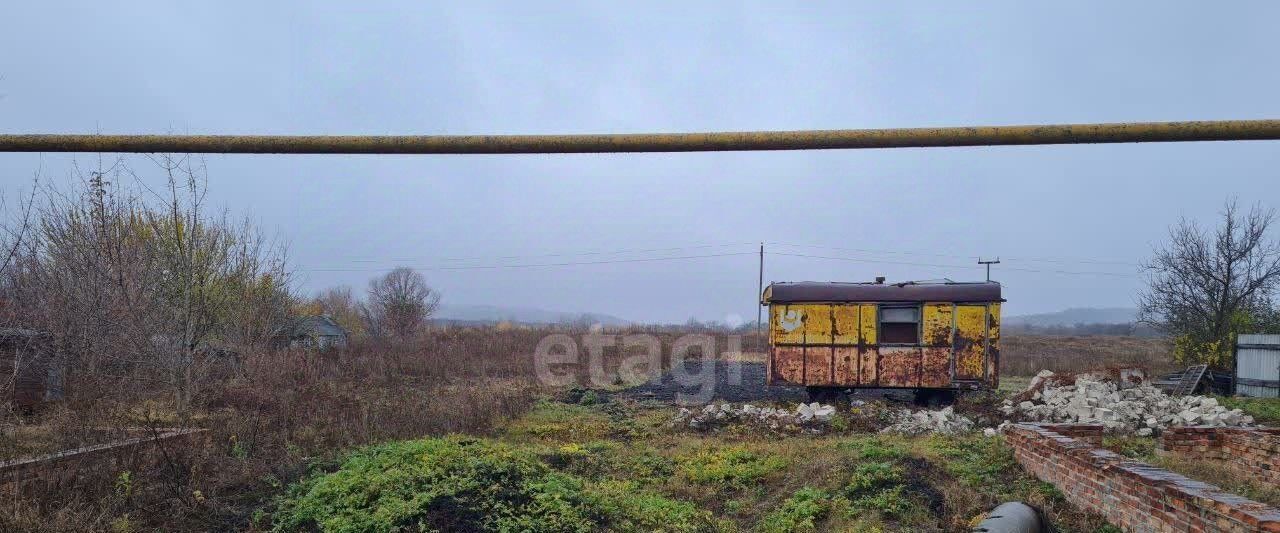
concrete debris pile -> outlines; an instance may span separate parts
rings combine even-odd
[[[955,413],[953,407],[949,406],[939,410],[925,410],[913,411],[905,408],[897,413],[893,424],[881,430],[881,433],[896,433],[910,436],[934,433],[950,435],[972,431],[975,427],[974,422],[965,416]]]
[[[1018,416],[1024,420],[1043,422],[1084,423],[1101,424],[1111,433],[1134,433],[1140,436],[1152,435],[1167,427],[1196,425],[1213,426],[1245,426],[1253,424],[1254,419],[1238,410],[1220,406],[1215,398],[1196,396],[1171,397],[1147,383],[1122,383],[1119,387],[1115,382],[1090,375],[1079,375],[1072,384],[1062,383],[1050,371],[1042,371],[1022,395],[1023,400],[1005,400],[1001,410],[1007,416]]]
[[[829,423],[836,413],[836,408],[830,405],[815,403],[802,403],[792,410],[770,407],[758,407],[751,404],[744,404],[737,406],[727,403],[709,404],[699,410],[681,408],[672,421],[672,426],[685,426],[692,429],[706,430],[732,423],[748,424],[775,430],[793,430],[804,429],[818,432]]]

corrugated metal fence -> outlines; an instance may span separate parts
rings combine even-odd
[[[1280,335],[1243,334],[1238,336],[1236,350],[1236,391],[1238,395],[1257,397],[1280,397]]]

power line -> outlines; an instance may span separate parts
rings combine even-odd
[[[371,259],[366,258],[348,259],[352,263],[411,263],[434,262],[498,261],[563,257],[608,256],[614,255],[667,252],[755,245],[761,244],[754,242],[699,244],[669,247],[586,251],[520,255],[456,257]],[[874,254],[886,254],[972,260],[980,257],[976,255],[966,255],[858,248],[790,243],[772,241],[763,244],[787,247],[835,250]],[[1129,266],[1141,266],[1134,263],[1116,261],[1075,258],[1019,257],[1012,258],[1003,257],[1004,261],[1014,261],[1095,264],[1109,264]],[[878,261],[890,264],[913,264],[910,262]],[[941,266],[950,268],[957,265],[938,265],[920,264],[924,266]],[[1029,271],[1043,271],[1035,269],[1022,269]],[[1006,268],[1006,270],[1018,270],[1015,268]],[[342,270],[336,268],[328,270]]]
[[[972,255],[963,255],[870,249],[854,248],[832,246],[800,244],[776,242],[768,242],[771,245],[800,248],[825,249],[857,252],[864,253],[887,254],[960,259],[966,259],[970,260],[980,257],[976,254]],[[1055,263],[1106,264],[1128,266],[1141,266],[1136,263],[1122,261],[1059,257],[1003,257],[1004,261],[1046,262]]]
[[[1053,263],[1071,263],[1126,266],[1139,267],[1142,264],[1124,261],[1103,260],[1076,258],[1059,258],[1043,257],[1039,258],[1029,257],[1004,257],[1003,260],[1008,261],[1042,262]]]
[[[867,263],[880,264],[890,264],[916,266],[936,267],[943,268],[963,268],[967,269],[982,268],[971,265],[958,265],[927,263],[903,261],[896,261],[872,259],[829,256],[776,252],[766,252],[770,255],[793,257],[817,259],[838,260]]]
[[[625,263],[650,262],[709,258],[735,256],[753,255],[757,252],[736,252],[729,253],[647,258],[639,258],[593,261],[529,264],[478,265],[423,267],[411,267],[417,270],[430,271],[483,270],[552,267]],[[378,272],[394,270],[393,268],[342,269],[337,268],[322,268],[318,269],[298,269],[303,272]]]
[[[448,257],[433,258],[429,261],[445,261],[452,262],[475,261],[494,261],[524,259],[533,259],[555,257],[570,257],[604,255],[618,255],[634,253],[666,252],[712,248],[723,248],[737,246],[755,245],[755,242],[742,242],[740,243],[705,244],[658,248],[584,251],[580,252],[566,252],[526,255],[492,256]],[[393,262],[417,262],[423,260],[420,258],[403,258],[390,260],[370,259],[349,259],[354,263]]]
[[[900,261],[892,261],[873,259],[815,255],[774,252],[766,252],[772,255],[807,258],[858,262],[876,264],[891,264],[956,269],[982,269],[982,266],[941,264]],[[1048,270],[1008,267],[1003,270],[1039,273],[1048,273],[1068,275],[1095,275],[1121,277],[1136,277],[1135,274],[1111,272]]]
[[[831,246],[799,244],[776,242],[769,242],[770,245],[798,248],[825,249],[831,250],[848,251],[863,253],[871,253],[920,256],[947,258],[953,258],[972,259],[978,256],[968,255],[960,255],[929,253],[923,253],[903,251],[892,251]]]
[[[731,252],[677,256],[541,263],[494,264],[484,265],[410,266],[421,271],[452,271],[538,268],[683,260],[752,255],[759,252]],[[726,243],[657,248],[604,251],[568,252],[536,255],[459,258],[439,258],[438,261],[467,261],[487,259],[491,260],[581,256],[663,252],[748,245],[753,243]],[[847,261],[871,264],[884,264],[953,269],[981,269],[981,266],[948,264],[868,258],[777,252],[765,252],[771,255],[815,259]],[[1006,271],[1071,275],[1126,277],[1135,277],[1136,274],[1099,271],[1081,271],[1004,267]],[[817,248],[880,253],[894,253],[906,255],[920,255],[949,258],[970,258],[975,257],[943,254],[931,254],[895,251],[875,251],[852,248],[812,245],[804,245],[774,242],[769,244],[784,246]],[[393,270],[394,266],[381,268],[303,268],[299,272],[383,272]],[[376,260],[353,260],[353,262],[372,262]]]

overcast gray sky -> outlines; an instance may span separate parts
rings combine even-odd
[[[1280,5],[1258,2],[1059,2],[860,4],[660,3],[624,8],[611,3],[527,3],[339,2],[296,4],[221,2],[14,2],[0,19],[0,132],[14,133],[504,134],[853,128],[951,125],[1280,118],[1280,47],[1274,33]],[[1207,143],[752,153],[518,156],[208,156],[212,199],[288,240],[302,290],[342,284],[362,287],[378,268],[552,263],[753,252],[759,240],[839,249],[766,245],[770,251],[858,259],[854,261],[768,256],[765,280],[982,279],[973,256],[1001,256],[993,276],[1006,284],[1007,313],[1046,312],[1073,306],[1129,306],[1141,284],[1135,267],[1181,215],[1210,222],[1227,196],[1280,204],[1275,175],[1280,143]],[[643,322],[754,316],[757,258],[750,254],[695,259],[532,268],[423,270],[450,303],[531,306],[564,311],[597,311]],[[0,154],[0,180],[11,197],[41,168],[46,182],[69,183],[73,155]],[[507,258],[700,245],[715,247],[622,254]],[[1025,270],[1116,273],[1124,275],[1069,274]]]

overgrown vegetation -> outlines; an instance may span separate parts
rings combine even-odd
[[[335,289],[310,300],[293,292],[284,247],[260,234],[252,224],[206,208],[204,170],[197,159],[154,156],[161,173],[160,187],[120,159],[82,173],[79,188],[35,190],[16,227],[5,227],[0,266],[0,328],[28,333],[22,349],[3,345],[4,361],[40,382],[58,401],[16,410],[7,400],[0,411],[0,459],[29,456],[113,440],[162,427],[207,428],[207,441],[164,453],[155,468],[79,478],[76,486],[26,494],[0,513],[0,530],[235,530],[262,526],[264,504],[315,464],[327,464],[356,446],[449,433],[483,434],[526,410],[545,390],[537,381],[532,351],[551,330],[519,327],[431,328],[422,323],[439,299],[417,273],[398,271],[370,284],[371,302],[361,303],[349,290]],[[283,348],[280,333],[298,314],[330,312],[356,336],[349,346],[328,350]],[[609,373],[621,366],[622,348],[605,347],[601,364]],[[0,378],[0,395],[13,399],[17,373]],[[586,365],[557,369],[572,381],[586,381]],[[653,335],[668,346],[678,329],[635,329]],[[583,335],[586,326],[557,328],[556,333]],[[113,483],[127,474],[129,489],[122,494]]]
[[[759,523],[804,525],[806,516],[822,529],[926,528],[943,521],[944,529],[963,528],[967,521],[1006,498],[1032,499],[1045,505],[1059,523],[1076,530],[1087,530],[1097,519],[1073,512],[1048,489],[1030,481],[1001,448],[964,453],[967,439],[908,439],[878,436],[853,413],[843,413],[833,425],[847,436],[768,438],[731,428],[717,435],[695,436],[667,428],[671,410],[628,407],[593,389],[547,389],[534,384],[530,351],[548,331],[537,328],[432,328],[405,342],[360,341],[344,350],[315,352],[258,350],[242,354],[238,371],[202,384],[187,424],[210,429],[209,448],[190,450],[155,472],[132,472],[128,499],[117,497],[113,479],[72,492],[34,495],[18,503],[18,512],[0,514],[0,529],[37,531],[50,528],[102,530],[125,525],[139,531],[273,528],[272,499],[309,472],[335,471],[345,453],[364,445],[455,433],[494,436],[494,443],[529,452],[553,471],[575,477],[595,501],[609,494],[653,495],[612,505],[691,505],[712,515],[714,526],[749,530]],[[111,403],[115,418],[105,418],[103,407],[67,402],[23,421],[25,430],[0,432],[0,441],[11,454],[30,454],[77,445],[95,437],[82,431],[94,424],[167,426],[180,423],[170,393],[135,390],[131,400]],[[632,331],[655,334],[666,346],[681,331],[662,328],[638,328]],[[618,367],[622,351],[606,347],[604,365],[611,372]],[[615,528],[625,529],[627,511],[617,511]],[[554,396],[572,403],[538,400]]]
[[[280,530],[319,528],[337,531],[368,531],[368,524],[498,531],[515,531],[526,525],[549,531],[611,530],[626,531],[800,531],[959,530],[1003,500],[1018,499],[1038,504],[1063,531],[1093,531],[1105,524],[1100,518],[1072,510],[1054,489],[1025,475],[1000,439],[977,436],[912,438],[862,434],[791,437],[782,441],[766,436],[735,433],[731,436],[692,434],[666,425],[673,412],[611,401],[590,406],[545,401],[492,437],[431,439],[361,449],[330,473],[319,473],[292,488],[274,517]],[[410,494],[392,486],[411,486],[418,499],[404,503]],[[468,510],[478,507],[496,510],[484,518]],[[419,505],[423,500],[442,501],[434,510]]]
[[[310,299],[292,293],[283,248],[260,236],[250,224],[203,210],[203,170],[189,161],[159,158],[170,185],[159,203],[119,185],[132,177],[123,165],[88,173],[80,194],[50,194],[28,238],[15,243],[0,282],[5,304],[0,325],[35,329],[61,359],[41,362],[65,369],[64,400],[29,413],[3,412],[0,452],[5,457],[41,453],[114,439],[123,428],[195,427],[208,429],[206,442],[166,452],[153,470],[119,472],[15,499],[0,517],[2,530],[298,530],[379,531],[388,529],[597,531],[959,530],[1002,500],[1021,499],[1040,505],[1063,530],[1093,531],[1102,521],[1070,509],[1052,489],[1023,475],[999,440],[974,436],[910,439],[867,434],[881,422],[875,413],[844,412],[831,425],[839,435],[774,438],[743,428],[698,436],[667,427],[673,412],[611,401],[608,391],[627,385],[620,377],[603,389],[551,388],[538,384],[532,352],[550,332],[581,336],[587,328],[424,327],[438,296],[414,272],[398,271],[370,285],[371,301],[361,303],[348,289],[334,289]],[[1169,347],[1161,340],[1005,336],[1003,374],[1028,376],[1044,368],[1066,371],[1119,363],[1161,368]],[[290,349],[279,344],[280,327],[299,314],[327,313],[356,335],[348,346],[328,350]],[[551,369],[580,385],[594,372],[616,377],[622,367],[640,376],[664,369],[670,360],[634,369],[636,346],[604,346],[600,361]],[[648,333],[665,355],[681,334],[723,332],[708,324],[679,327],[635,327],[617,333]],[[758,363],[762,340],[747,334],[740,345],[714,335],[702,349]]]

